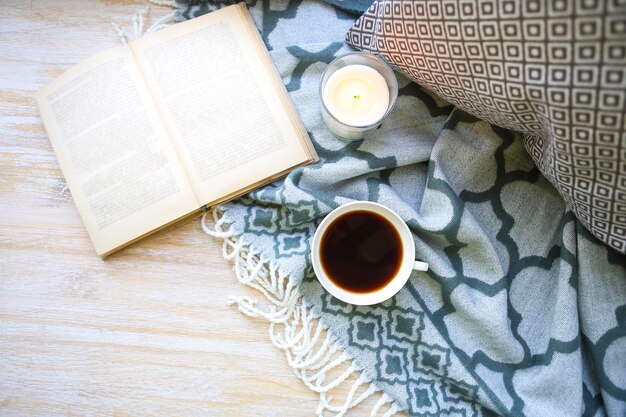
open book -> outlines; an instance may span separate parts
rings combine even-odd
[[[228,200],[282,176],[297,167],[317,160],[317,155],[251,18],[244,4],[240,3],[146,36],[123,47],[113,48],[87,59],[42,89],[37,95],[40,113],[70,190],[98,254],[105,256],[151,233],[185,217],[198,213],[202,207]]]

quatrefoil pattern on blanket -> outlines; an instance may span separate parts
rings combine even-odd
[[[477,388],[455,380],[448,374],[452,362],[450,349],[438,344],[430,344],[421,339],[425,329],[424,313],[411,308],[407,309],[400,307],[394,301],[383,303],[373,308],[350,306],[325,293],[322,297],[323,312],[339,314],[351,319],[347,333],[350,345],[373,352],[376,358],[375,366],[376,378],[380,383],[404,387],[408,403],[410,413],[415,415],[436,416],[463,410],[465,416],[475,415],[476,411],[462,406],[463,401],[475,399]],[[446,381],[447,386],[442,387],[440,381]]]
[[[249,199],[242,199],[241,202],[250,202],[250,215],[244,218],[246,229],[260,236],[271,237],[272,241],[273,254],[275,258],[289,257],[298,255],[303,256],[309,253],[310,247],[309,243],[314,231],[312,223],[320,216],[320,208],[318,203],[313,200],[302,200],[290,209],[286,206],[269,206],[261,207],[251,203]],[[268,187],[250,195],[268,201],[281,201],[281,192],[273,187]]]
[[[528,384],[539,378],[552,406],[562,407],[566,414],[575,409],[595,410],[612,397],[599,398],[599,389],[588,371],[563,383],[554,369],[580,369],[582,354],[578,330],[577,296],[584,311],[597,311],[589,302],[597,303],[599,298],[577,295],[577,286],[595,289],[619,288],[624,275],[622,256],[598,244],[574,219],[552,187],[543,178],[524,149],[520,136],[493,126],[445,104],[422,89],[401,79],[399,112],[368,141],[349,143],[339,141],[325,132],[318,110],[307,104],[317,91],[319,71],[341,50],[334,45],[315,48],[291,48],[273,55],[287,73],[292,96],[301,105],[298,109],[310,131],[323,163],[301,168],[275,184],[224,206],[225,216],[244,243],[249,244],[300,284],[303,296],[345,350],[373,381],[412,415],[490,415],[490,409],[502,414],[535,415],[538,402]],[[428,274],[417,273],[397,296],[387,303],[368,308],[345,305],[328,296],[311,273],[308,251],[287,252],[279,236],[309,232],[310,237],[325,214],[341,203],[354,200],[372,200],[388,204],[400,211],[415,234],[419,254],[432,265]],[[608,321],[606,330],[585,324],[594,351],[612,353],[620,341],[607,342],[598,335],[620,331]],[[597,281],[590,287],[595,275],[573,268],[579,255],[605,276],[599,288]],[[596,361],[594,371],[609,388],[617,377]],[[601,298],[615,310],[622,302],[618,292]],[[266,219],[273,219],[277,231],[272,233]],[[578,399],[565,402],[560,394]],[[310,222],[299,222],[312,215]]]
[[[626,354],[626,258],[597,241],[567,210],[562,199],[531,161],[520,135],[476,119],[399,75],[399,97],[394,113],[367,140],[347,143],[336,139],[328,132],[320,115],[318,90],[320,74],[332,59],[351,50],[327,38],[341,39],[354,21],[329,6],[315,1],[252,1],[252,13],[299,114],[323,161],[291,172],[286,178],[222,206],[225,219],[239,240],[289,276],[315,314],[358,368],[411,416],[523,416],[626,415],[626,380],[622,359]],[[329,296],[313,276],[307,247],[318,223],[331,209],[353,200],[374,200],[395,209],[408,224],[415,238],[416,256],[432,266],[427,273],[416,272],[395,298],[370,308],[347,305]],[[189,7],[185,14],[192,15],[203,7]]]

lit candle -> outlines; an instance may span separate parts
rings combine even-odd
[[[376,129],[384,118],[388,116],[395,104],[398,92],[398,84],[394,72],[385,61],[380,58],[368,53],[352,53],[335,58],[330,62],[320,79],[320,95],[322,115],[325,123],[333,135],[343,140],[362,140],[367,133]]]
[[[368,126],[380,121],[387,111],[389,104],[389,88],[383,76],[374,69],[365,65],[355,64],[340,68],[329,77],[323,91],[323,100],[329,111],[335,118],[346,125],[357,126]]]

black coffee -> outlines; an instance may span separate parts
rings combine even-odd
[[[387,285],[397,273],[402,262],[403,247],[399,233],[395,228],[385,217],[373,212],[364,210],[345,213],[333,221],[325,231],[321,239],[320,250],[321,263],[325,273],[334,284],[345,290],[357,293],[364,293],[376,291]]]

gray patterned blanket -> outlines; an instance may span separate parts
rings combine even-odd
[[[470,416],[493,415],[528,416],[626,416],[626,257],[601,244],[581,226],[550,183],[540,174],[527,153],[519,135],[483,122],[457,109],[401,76],[399,99],[392,117],[365,141],[346,143],[330,135],[320,115],[318,88],[320,74],[333,58],[348,51],[342,39],[356,17],[319,1],[264,0],[248,5],[321,158],[320,163],[296,170],[285,178],[213,211],[217,224],[206,224],[208,232],[224,239],[225,256],[234,259],[238,279],[260,290],[262,302],[243,297],[235,300],[244,313],[270,320],[272,341],[284,351],[293,370],[309,387],[320,393],[319,415],[330,411],[340,416],[379,390],[383,393],[368,412],[390,415],[399,409],[416,416]],[[404,218],[414,234],[418,257],[432,265],[429,272],[415,272],[406,287],[391,300],[371,307],[349,306],[329,296],[315,279],[309,263],[309,242],[317,224],[333,208],[353,200],[374,200],[392,208]],[[345,401],[331,400],[328,391],[347,380],[355,381]],[[179,19],[187,19],[216,7],[179,5]],[[313,323],[316,318],[328,332],[326,338]],[[347,371],[330,376],[343,363]]]

